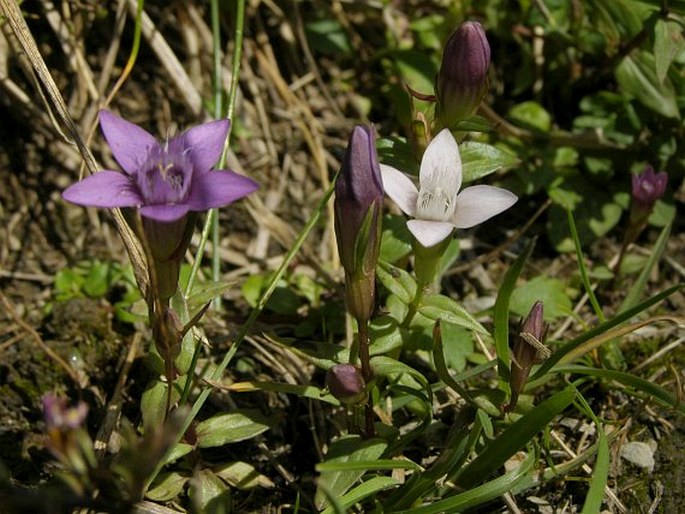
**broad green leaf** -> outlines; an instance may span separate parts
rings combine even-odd
[[[395,137],[390,137],[386,138],[379,138],[377,141],[377,150],[380,162],[387,165],[392,166],[401,171],[409,174],[418,175],[419,167],[419,163],[415,158],[410,144],[405,138]]]
[[[110,264],[94,261],[83,283],[83,290],[86,295],[92,298],[100,298],[106,294],[110,286],[110,272],[111,268]]]
[[[228,514],[231,512],[230,503],[230,491],[227,485],[209,469],[204,468],[197,472],[193,478],[189,494],[192,502],[198,511],[207,514]]]
[[[194,450],[193,446],[187,443],[177,443],[169,452],[165,457],[164,463],[169,464],[174,462],[184,456],[188,454]]]
[[[200,422],[196,428],[197,443],[199,447],[205,448],[222,446],[229,443],[233,443],[252,438],[264,432],[269,429],[271,425],[271,421],[255,410],[243,410],[222,414],[218,414]]]
[[[324,463],[351,463],[378,459],[387,447],[387,443],[381,439],[371,439],[365,440],[357,435],[340,438],[332,443],[325,458]],[[339,497],[346,493],[355,482],[363,476],[365,470],[348,470],[325,472],[321,473],[315,497],[315,504],[320,510],[329,503],[323,490],[327,490],[332,496]]]
[[[471,332],[459,326],[445,320],[441,325],[443,347],[446,365],[452,370],[460,372],[466,368],[466,360],[474,351],[474,341]]]
[[[446,296],[438,294],[431,294],[423,297],[420,305],[418,311],[421,314],[432,320],[442,320],[479,333],[485,335],[489,335],[489,332],[465,309],[452,299]]]
[[[390,263],[394,263],[410,254],[412,249],[412,243],[411,245],[412,236],[407,227],[405,217],[397,215],[387,215],[383,217],[382,228],[382,235],[380,247],[379,259]]]
[[[540,275],[520,286],[515,289],[511,296],[510,305],[511,311],[519,316],[523,317],[527,316],[535,301],[542,301],[544,305],[544,316],[546,320],[553,320],[559,317],[566,316],[572,311],[572,304],[567,292],[565,283],[557,278],[551,278]]]
[[[196,281],[191,294],[187,299],[187,307],[190,320],[208,303],[221,296],[225,293],[236,288],[237,283],[236,279],[231,281],[224,281],[200,283]]]
[[[509,116],[519,123],[528,127],[536,129],[543,132],[549,131],[551,127],[551,116],[539,103],[532,101],[526,101],[512,107],[509,112]]]
[[[397,479],[389,477],[378,476],[366,481],[352,489],[338,500],[339,508],[346,509],[354,505],[367,497],[375,495],[380,492],[400,484]],[[330,506],[321,513],[324,514],[334,514],[336,511],[334,507]]]
[[[673,21],[668,21],[660,18],[656,22],[654,28],[654,47],[655,67],[657,79],[660,84],[663,84],[669,68],[674,59],[685,47],[685,39],[683,35],[683,26],[681,22]]]
[[[159,380],[152,380],[142,394],[140,407],[143,420],[144,431],[148,432],[163,425],[166,415],[168,388],[166,383]],[[175,387],[172,391],[172,403],[178,400],[180,395]]]
[[[402,269],[380,260],[376,269],[377,276],[379,280],[388,290],[399,298],[403,303],[408,304],[413,300],[416,294],[416,283],[409,273]]]
[[[166,502],[172,500],[178,496],[181,492],[190,478],[188,475],[173,471],[175,472],[161,473],[144,496],[150,500],[160,502]]]
[[[643,51],[625,56],[615,71],[616,79],[622,90],[636,99],[652,110],[666,117],[680,119],[680,114],[673,85],[666,76],[663,83],[657,78],[655,61],[654,56]]]
[[[432,391],[428,382],[423,374],[406,364],[386,356],[375,356],[371,358],[371,367],[376,375],[386,377],[394,377],[403,374],[407,374],[416,380],[424,389],[429,399],[432,395]]]
[[[395,63],[405,83],[414,90],[424,94],[433,94],[433,84],[434,78],[438,70],[438,66],[436,62],[426,56],[425,52],[413,50],[397,50],[389,53],[395,59]]]
[[[241,490],[248,490],[258,487],[269,488],[273,488],[275,485],[269,478],[259,472],[251,465],[245,462],[239,461],[235,461],[220,466],[214,469],[215,474],[220,478],[225,481],[231,486]]]
[[[583,246],[606,234],[610,230],[616,226],[624,210],[616,200],[615,186],[599,187],[592,184],[586,178],[579,175],[565,177],[552,185],[548,191],[551,199],[556,203],[550,209],[547,224],[547,233],[552,243],[559,252],[569,252],[574,251],[575,247],[568,229],[567,209],[572,209],[578,231],[579,240]]]
[[[478,142],[468,141],[459,145],[463,172],[463,181],[466,183],[480,179],[500,169],[513,166],[520,161],[516,156],[503,151],[496,147],[488,144]]]
[[[345,30],[339,22],[332,18],[326,18],[320,20],[312,21],[305,24],[305,29],[312,48],[318,52],[330,54],[335,56],[341,54],[349,54],[352,50]]]

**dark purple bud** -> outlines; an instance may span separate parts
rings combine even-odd
[[[632,175],[632,193],[633,209],[642,212],[650,213],[657,200],[663,197],[666,188],[668,177],[665,171],[655,174],[653,166],[647,166],[642,173]]]
[[[356,126],[352,132],[335,187],[335,226],[339,255],[345,272],[347,303],[351,313],[358,320],[368,320],[373,312],[375,300],[375,268],[378,258],[380,245],[381,219],[381,206],[384,193],[375,142],[375,131],[373,127]]]
[[[74,407],[67,407],[66,400],[51,393],[47,393],[42,399],[44,417],[48,430],[52,430],[65,431],[78,429],[82,426],[86,418],[88,411],[88,406],[84,402],[80,402]]]
[[[477,22],[465,22],[451,35],[445,46],[441,66],[436,79],[437,114],[444,127],[452,127],[460,121],[468,118],[476,112],[488,87],[488,70],[490,62],[490,47],[482,26]]]
[[[550,352],[544,345],[544,341],[546,334],[547,326],[543,319],[543,302],[537,301],[532,307],[530,312],[521,325],[519,333],[515,336],[513,348],[510,375],[511,401],[505,410],[510,411],[515,408],[519,395],[523,390],[533,365],[540,362],[549,356]]]
[[[328,370],[326,376],[326,385],[330,393],[337,399],[344,403],[348,404],[363,401],[364,397],[364,390],[365,386],[359,369],[355,366],[351,364],[337,364]]]

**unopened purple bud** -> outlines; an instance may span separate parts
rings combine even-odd
[[[378,258],[380,245],[381,219],[381,206],[384,193],[375,142],[375,131],[372,127],[356,126],[352,132],[335,189],[336,195],[334,204],[335,216],[335,227],[340,259],[345,272],[347,303],[352,315],[358,320],[368,320],[373,312],[375,301],[375,268]]]
[[[642,173],[632,175],[632,193],[633,209],[646,213],[650,213],[657,200],[663,197],[666,188],[668,177],[665,171],[655,174],[653,167],[648,165]]]
[[[441,66],[436,79],[437,114],[444,127],[452,127],[460,121],[468,118],[476,112],[488,87],[488,72],[490,61],[490,47],[483,29],[480,23],[474,21],[464,23],[457,28],[450,37],[445,46]]]
[[[361,375],[361,371],[355,366],[351,364],[337,364],[328,370],[326,376],[326,385],[330,393],[337,399],[344,403],[355,403],[363,400],[365,386]]]
[[[511,400],[505,411],[511,411],[516,405],[519,395],[523,390],[533,365],[538,363],[550,355],[550,351],[543,345],[548,325],[544,322],[544,311],[542,301],[537,301],[521,325],[519,333],[515,336],[513,348],[510,376]]]
[[[66,400],[51,393],[47,393],[42,399],[44,417],[48,430],[56,430],[61,431],[74,430],[80,428],[83,424],[86,418],[88,411],[88,406],[84,402],[80,402],[74,407],[67,407]]]

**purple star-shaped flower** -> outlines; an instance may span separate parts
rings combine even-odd
[[[103,109],[100,113],[100,126],[116,160],[123,167],[124,173],[108,170],[98,172],[68,187],[62,194],[66,200],[79,205],[108,208],[139,207],[142,217],[162,222],[174,222],[191,211],[202,211],[227,205],[253,192],[259,185],[251,179],[227,170],[212,171],[212,167],[219,160],[230,124],[229,120],[212,121],[192,128],[160,144],[149,132]]]

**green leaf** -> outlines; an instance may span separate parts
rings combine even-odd
[[[408,141],[404,138],[394,136],[386,138],[379,138],[377,141],[377,150],[380,162],[384,164],[392,166],[399,170],[410,174],[417,175],[419,170],[419,163],[415,158],[411,146]]]
[[[475,332],[485,335],[489,335],[489,332],[465,309],[452,299],[446,296],[438,294],[431,294],[423,297],[419,307],[418,312],[424,316],[432,320],[442,320]]]
[[[223,295],[223,294],[236,288],[237,280],[230,281],[209,282],[201,283],[195,282],[191,295],[187,299],[187,309],[191,320],[206,304]]]
[[[494,440],[489,442],[477,457],[468,464],[456,479],[456,483],[463,488],[470,488],[497,471],[506,461],[525,445],[539,432],[545,429],[555,416],[559,414],[573,402],[576,393],[573,389],[567,388],[557,393],[534,408],[506,429]]]
[[[387,443],[381,439],[372,439],[364,440],[359,436],[354,435],[341,438],[331,444],[324,462],[341,464],[350,462],[353,466],[355,462],[373,460],[378,459],[386,449]],[[323,490],[327,490],[333,497],[339,497],[346,493],[354,483],[363,476],[365,470],[352,469],[327,472],[322,472],[319,479],[319,483],[315,496],[315,504],[320,510],[329,503]]]
[[[385,477],[379,476],[366,481],[350,490],[349,492],[338,499],[338,508],[346,509],[354,505],[367,497],[375,495],[382,491],[400,484],[398,480],[390,477]],[[332,505],[322,512],[322,514],[333,514],[337,511]]]
[[[666,250],[666,246],[668,242],[672,224],[672,221],[664,227],[649,257],[648,261],[643,268],[638,278],[628,292],[618,311],[621,312],[636,304],[646,288],[647,283],[655,267]]]
[[[566,286],[563,281],[556,278],[551,278],[540,275],[520,286],[515,289],[511,296],[510,304],[510,308],[512,312],[522,317],[527,316],[535,301],[542,301],[544,305],[544,316],[546,320],[553,320],[560,317],[568,315],[572,309],[572,303],[566,291]]]
[[[463,171],[463,181],[466,183],[480,179],[500,169],[513,166],[520,161],[516,156],[503,151],[496,147],[488,144],[478,142],[468,141],[459,145]]]
[[[248,490],[258,487],[269,488],[273,488],[275,485],[269,478],[259,472],[251,465],[245,462],[239,461],[235,461],[220,466],[214,470],[215,474],[220,478],[225,481],[231,486],[241,490]]]
[[[625,56],[615,71],[616,79],[622,90],[652,110],[666,117],[680,119],[680,115],[673,84],[666,77],[663,83],[657,78],[655,60],[654,56],[644,51]]]
[[[312,48],[319,52],[335,55],[340,54],[351,54],[351,48],[346,32],[338,21],[334,19],[328,18],[309,22],[305,24],[305,29]]]
[[[530,452],[519,467],[489,482],[456,495],[421,506],[395,512],[395,514],[437,514],[459,512],[482,504],[495,499],[501,496],[512,489],[530,473],[536,460],[535,454]]]
[[[210,470],[205,468],[196,473],[191,483],[192,484],[189,495],[193,503],[198,509],[198,511],[207,514],[228,514],[231,512],[230,505],[230,491],[225,483]]]
[[[153,501],[162,502],[170,501],[180,494],[190,477],[184,474],[174,471],[175,472],[161,473],[153,483],[150,489],[146,492],[145,497]]]
[[[402,77],[403,81],[415,91],[425,94],[432,94],[434,87],[433,82],[438,69],[437,63],[427,57],[424,52],[413,50],[396,50],[389,53],[395,59],[395,63]]]
[[[564,359],[568,359],[591,341],[600,338],[605,339],[615,337],[611,334],[607,335],[608,331],[624,323],[636,315],[657,303],[663,300],[674,293],[682,290],[685,286],[683,285],[678,285],[670,288],[657,294],[638,305],[625,311],[587,331],[565,344],[551,355],[540,367],[528,381],[531,382],[538,379],[546,374],[558,363]]]
[[[663,84],[669,68],[674,59],[685,47],[685,39],[683,36],[683,24],[676,21],[668,21],[660,18],[656,21],[654,29],[654,45],[655,69],[658,82]]]
[[[99,298],[105,295],[109,289],[110,285],[110,264],[94,261],[83,283],[83,290],[86,295],[92,298]]]
[[[216,415],[200,422],[196,427],[197,443],[199,447],[205,448],[222,446],[229,443],[233,443],[252,438],[264,432],[269,429],[271,425],[271,421],[255,410],[243,410],[229,413]]]
[[[508,115],[520,124],[544,132],[550,131],[551,126],[551,116],[539,103],[532,101],[526,101],[512,107]]]
[[[559,252],[574,252],[575,246],[567,228],[568,222],[567,209],[572,209],[578,231],[580,242],[583,246],[604,235],[618,224],[624,209],[618,204],[611,183],[604,187],[598,187],[589,182],[586,177],[579,175],[572,175],[564,178],[550,187],[549,196],[556,203],[550,209],[547,224],[547,232],[551,242]]]
[[[142,394],[140,406],[143,420],[143,426],[146,433],[151,431],[158,427],[162,426],[166,417],[166,412],[168,389],[166,383],[159,380],[152,380]],[[172,402],[178,400],[180,395],[175,388],[172,391]]]
[[[403,303],[408,304],[413,300],[416,294],[416,283],[409,273],[400,268],[383,261],[379,261],[376,271],[378,279],[388,290],[399,298]]]
[[[455,371],[463,371],[466,367],[466,360],[474,351],[474,343],[472,334],[467,330],[455,324],[445,321],[441,325],[443,346],[446,366]]]
[[[509,378],[509,366],[510,362],[509,351],[509,313],[511,296],[519,276],[525,263],[530,256],[535,245],[535,241],[533,238],[528,244],[522,253],[510,267],[503,280],[499,290],[494,309],[494,334],[497,357],[498,370],[500,378],[503,382],[507,382]]]
[[[386,356],[375,356],[371,358],[371,366],[375,375],[386,377],[393,378],[402,374],[406,374],[412,377],[423,387],[429,402],[432,395],[432,391],[428,382],[423,374],[406,364]]]
[[[383,217],[382,228],[382,235],[380,247],[379,259],[390,263],[394,263],[410,254],[412,249],[411,239],[412,237],[407,227],[405,217],[397,215],[387,215]]]

